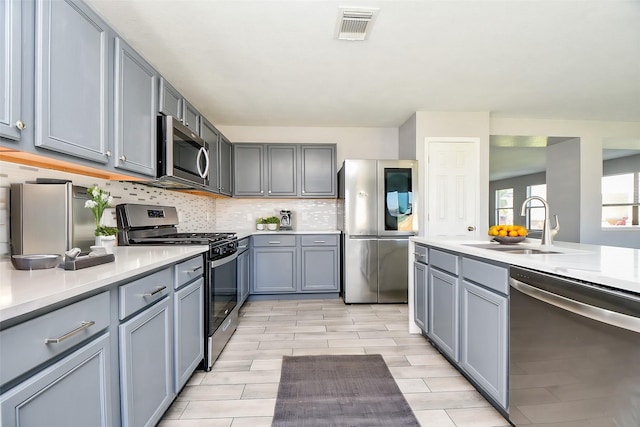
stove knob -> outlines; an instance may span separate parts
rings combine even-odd
[[[221,252],[220,248],[216,247],[217,248],[213,248],[213,253],[216,254],[220,254]]]

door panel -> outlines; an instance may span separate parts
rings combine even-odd
[[[345,236],[344,288],[343,296],[345,303],[374,303],[378,301],[378,239],[367,239],[349,238],[349,236]]]
[[[377,177],[378,181],[378,198],[377,202],[378,222],[378,235],[383,236],[413,235],[418,231],[417,210],[417,198],[418,192],[417,161],[378,161]]]
[[[478,190],[477,185],[477,174],[476,143],[470,142],[430,142],[428,148],[428,169],[429,173],[428,184],[428,233],[429,237],[450,236],[463,236],[471,238],[476,235],[475,229],[477,225],[476,212]]]
[[[349,235],[356,236],[377,236],[377,187],[376,183],[377,169],[375,160],[345,160],[345,205],[346,230]]]
[[[379,254],[378,265],[378,302],[383,303],[404,303],[408,301],[408,239],[380,239],[378,242],[378,250]]]

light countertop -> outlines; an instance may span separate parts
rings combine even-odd
[[[557,275],[572,278],[640,294],[640,249],[592,245],[563,242],[554,242],[553,246],[544,249],[560,252],[552,254],[511,254],[493,250],[469,246],[469,244],[489,244],[489,239],[468,240],[436,239],[430,239],[419,237],[412,237],[411,241],[461,253],[493,260],[507,264],[532,269]],[[539,240],[527,239],[526,241],[512,246],[516,247],[540,248]],[[491,245],[499,246],[498,242]]]
[[[115,261],[75,271],[66,271],[62,268],[56,268],[30,271],[14,269],[9,259],[0,261],[0,323],[59,302],[124,281],[128,281],[137,276],[191,257],[207,251],[209,246],[199,246],[131,246],[114,248]]]

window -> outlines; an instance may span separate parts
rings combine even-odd
[[[630,173],[606,176],[602,177],[602,222],[602,228],[639,226],[640,194],[640,172],[634,173]]]
[[[540,201],[531,201],[526,208],[526,228],[530,230],[543,230],[544,226],[544,218],[545,216],[544,207]],[[527,197],[536,196],[542,197],[543,199],[547,200],[546,191],[546,184],[540,184],[538,185],[527,186]]]
[[[495,224],[497,225],[508,224],[506,225],[514,224],[513,221],[514,216],[513,207],[513,188],[504,189],[496,190],[496,201]]]

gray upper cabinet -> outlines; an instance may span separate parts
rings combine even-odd
[[[108,138],[109,96],[112,71],[109,66],[110,44],[109,27],[93,11],[82,3],[69,0],[37,2],[36,17],[36,69],[35,116],[36,146],[101,163],[107,163],[109,154]]]
[[[157,75],[154,69],[128,45],[117,36],[115,42],[115,100],[114,129],[115,167],[126,170],[155,177],[156,173],[156,134],[157,130],[156,111]]]
[[[159,86],[159,106],[158,111],[167,116],[173,116],[182,121],[182,97],[180,93],[163,78],[161,76]]]
[[[22,67],[21,54],[22,48],[21,44],[22,40],[22,0],[5,0],[0,5],[0,20],[3,24],[0,28],[0,44],[3,48],[0,52],[0,97],[0,137],[7,138],[13,140],[19,140],[21,136],[21,129],[25,124],[21,119],[22,96],[21,92],[22,86]]]
[[[200,114],[187,100],[183,98],[182,103],[182,113],[183,111],[182,120],[184,125],[196,133],[199,133],[199,128]]]
[[[300,197],[307,197],[322,198],[324,197],[335,198],[337,193],[336,176],[337,178],[336,163],[336,146],[331,144],[315,145],[305,145],[300,145],[301,180],[300,181]]]
[[[220,159],[219,146],[219,141],[220,133],[210,122],[202,118],[200,126],[200,135],[209,145],[209,189],[217,193],[220,193],[220,168],[219,163]]]
[[[267,174],[268,196],[275,197],[288,197],[297,195],[297,182],[296,178],[297,162],[297,145],[292,145],[279,144],[277,145],[266,145],[267,155]]]
[[[218,149],[219,157],[219,186],[220,184],[219,192],[224,195],[231,196],[233,189],[233,163],[232,144],[222,133],[220,136]]]
[[[262,144],[244,143],[234,145],[234,196],[243,197],[285,197],[289,198],[304,197],[322,198],[327,197],[336,197],[336,155],[335,144],[306,145],[302,144]]]
[[[234,174],[234,185],[233,194],[236,196],[265,196],[264,173],[264,154],[265,146],[261,144],[233,144]]]

